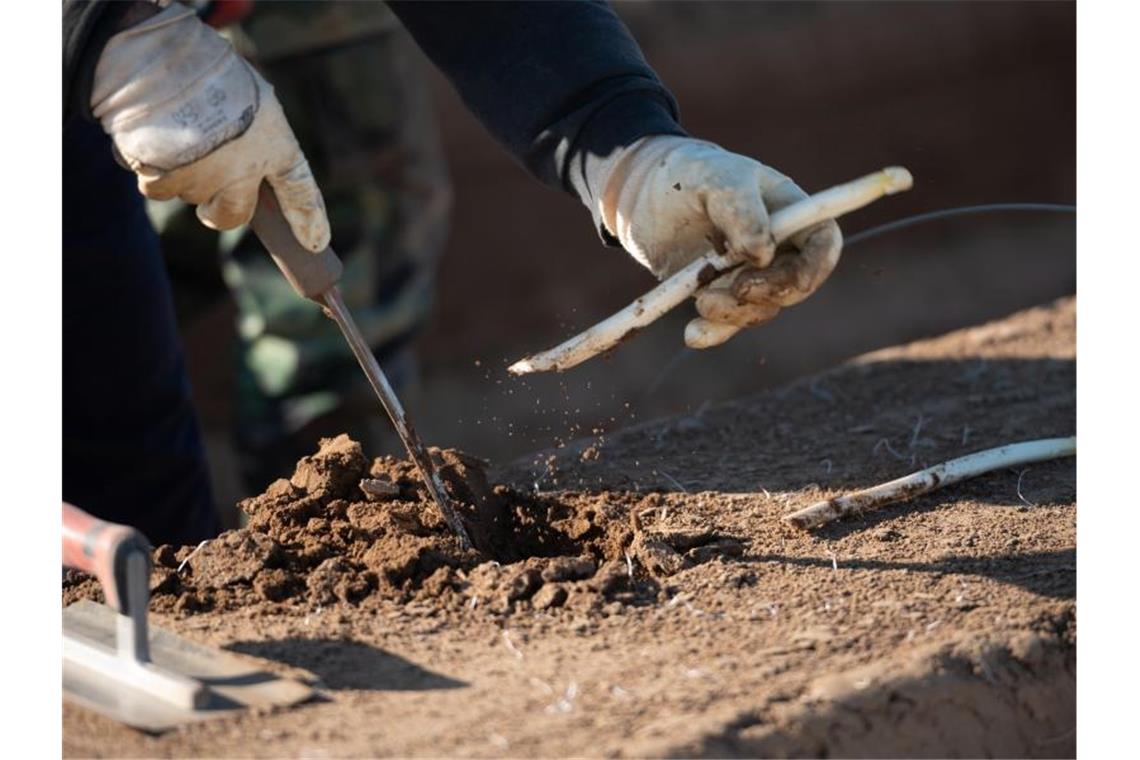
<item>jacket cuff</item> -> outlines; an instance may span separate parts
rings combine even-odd
[[[602,221],[599,201],[610,162],[618,153],[642,137],[660,135],[689,136],[677,121],[677,107],[672,98],[657,85],[649,83],[645,86],[620,92],[594,113],[581,130],[570,155],[571,164],[566,175],[570,188],[589,209],[600,236],[606,245],[620,247],[620,243],[606,229]]]

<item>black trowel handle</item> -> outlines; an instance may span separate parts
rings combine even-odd
[[[268,183],[263,182],[260,188],[258,203],[251,223],[251,227],[295,290],[305,298],[316,299],[338,283],[343,271],[342,263],[330,246],[316,253],[306,249],[297,241],[280,209],[276,196]]]

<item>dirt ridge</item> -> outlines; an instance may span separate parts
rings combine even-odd
[[[660,757],[940,757],[950,755],[966,757],[1075,757],[1076,748],[1076,649],[1073,637],[1047,633],[1025,633],[1006,638],[970,636],[912,651],[902,661],[876,662],[815,679],[796,699],[763,702],[760,707],[741,711],[717,726],[701,728],[696,739],[635,747],[630,754]]]

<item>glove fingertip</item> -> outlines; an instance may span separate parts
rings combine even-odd
[[[309,251],[316,253],[328,247],[331,239],[331,231],[322,195],[306,162],[302,161],[283,175],[267,178],[276,193],[283,213],[298,242]]]
[[[290,213],[286,213],[286,218],[296,238],[301,245],[312,253],[317,253],[325,249],[329,246],[331,238],[331,231],[323,210],[315,211],[307,210],[294,210]]]
[[[684,331],[684,340],[687,347],[695,349],[703,349],[720,345],[736,334],[739,328],[732,325],[720,322],[715,322],[702,318],[695,318],[688,323]]]
[[[137,187],[140,194],[149,199],[157,201],[167,201],[178,196],[178,188],[174,187],[169,183],[163,181],[166,175],[157,175],[137,174]]]
[[[224,189],[216,194],[206,202],[198,205],[196,213],[199,219],[207,226],[213,229],[224,230],[234,229],[249,224],[255,213],[258,195],[256,181],[238,184]]]
[[[747,260],[753,262],[756,266],[765,267],[771,263],[775,255],[776,243],[766,223],[761,231],[744,235],[735,243],[734,248]]]
[[[201,223],[208,228],[217,231],[224,231],[225,228],[216,223],[211,212],[210,208],[206,203],[195,207],[195,214]]]

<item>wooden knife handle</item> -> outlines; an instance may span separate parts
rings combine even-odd
[[[250,226],[294,289],[303,297],[315,300],[339,282],[343,271],[342,263],[330,246],[319,252],[308,251],[298,242],[281,211],[275,194],[268,183],[263,182],[260,188],[258,202]]]

